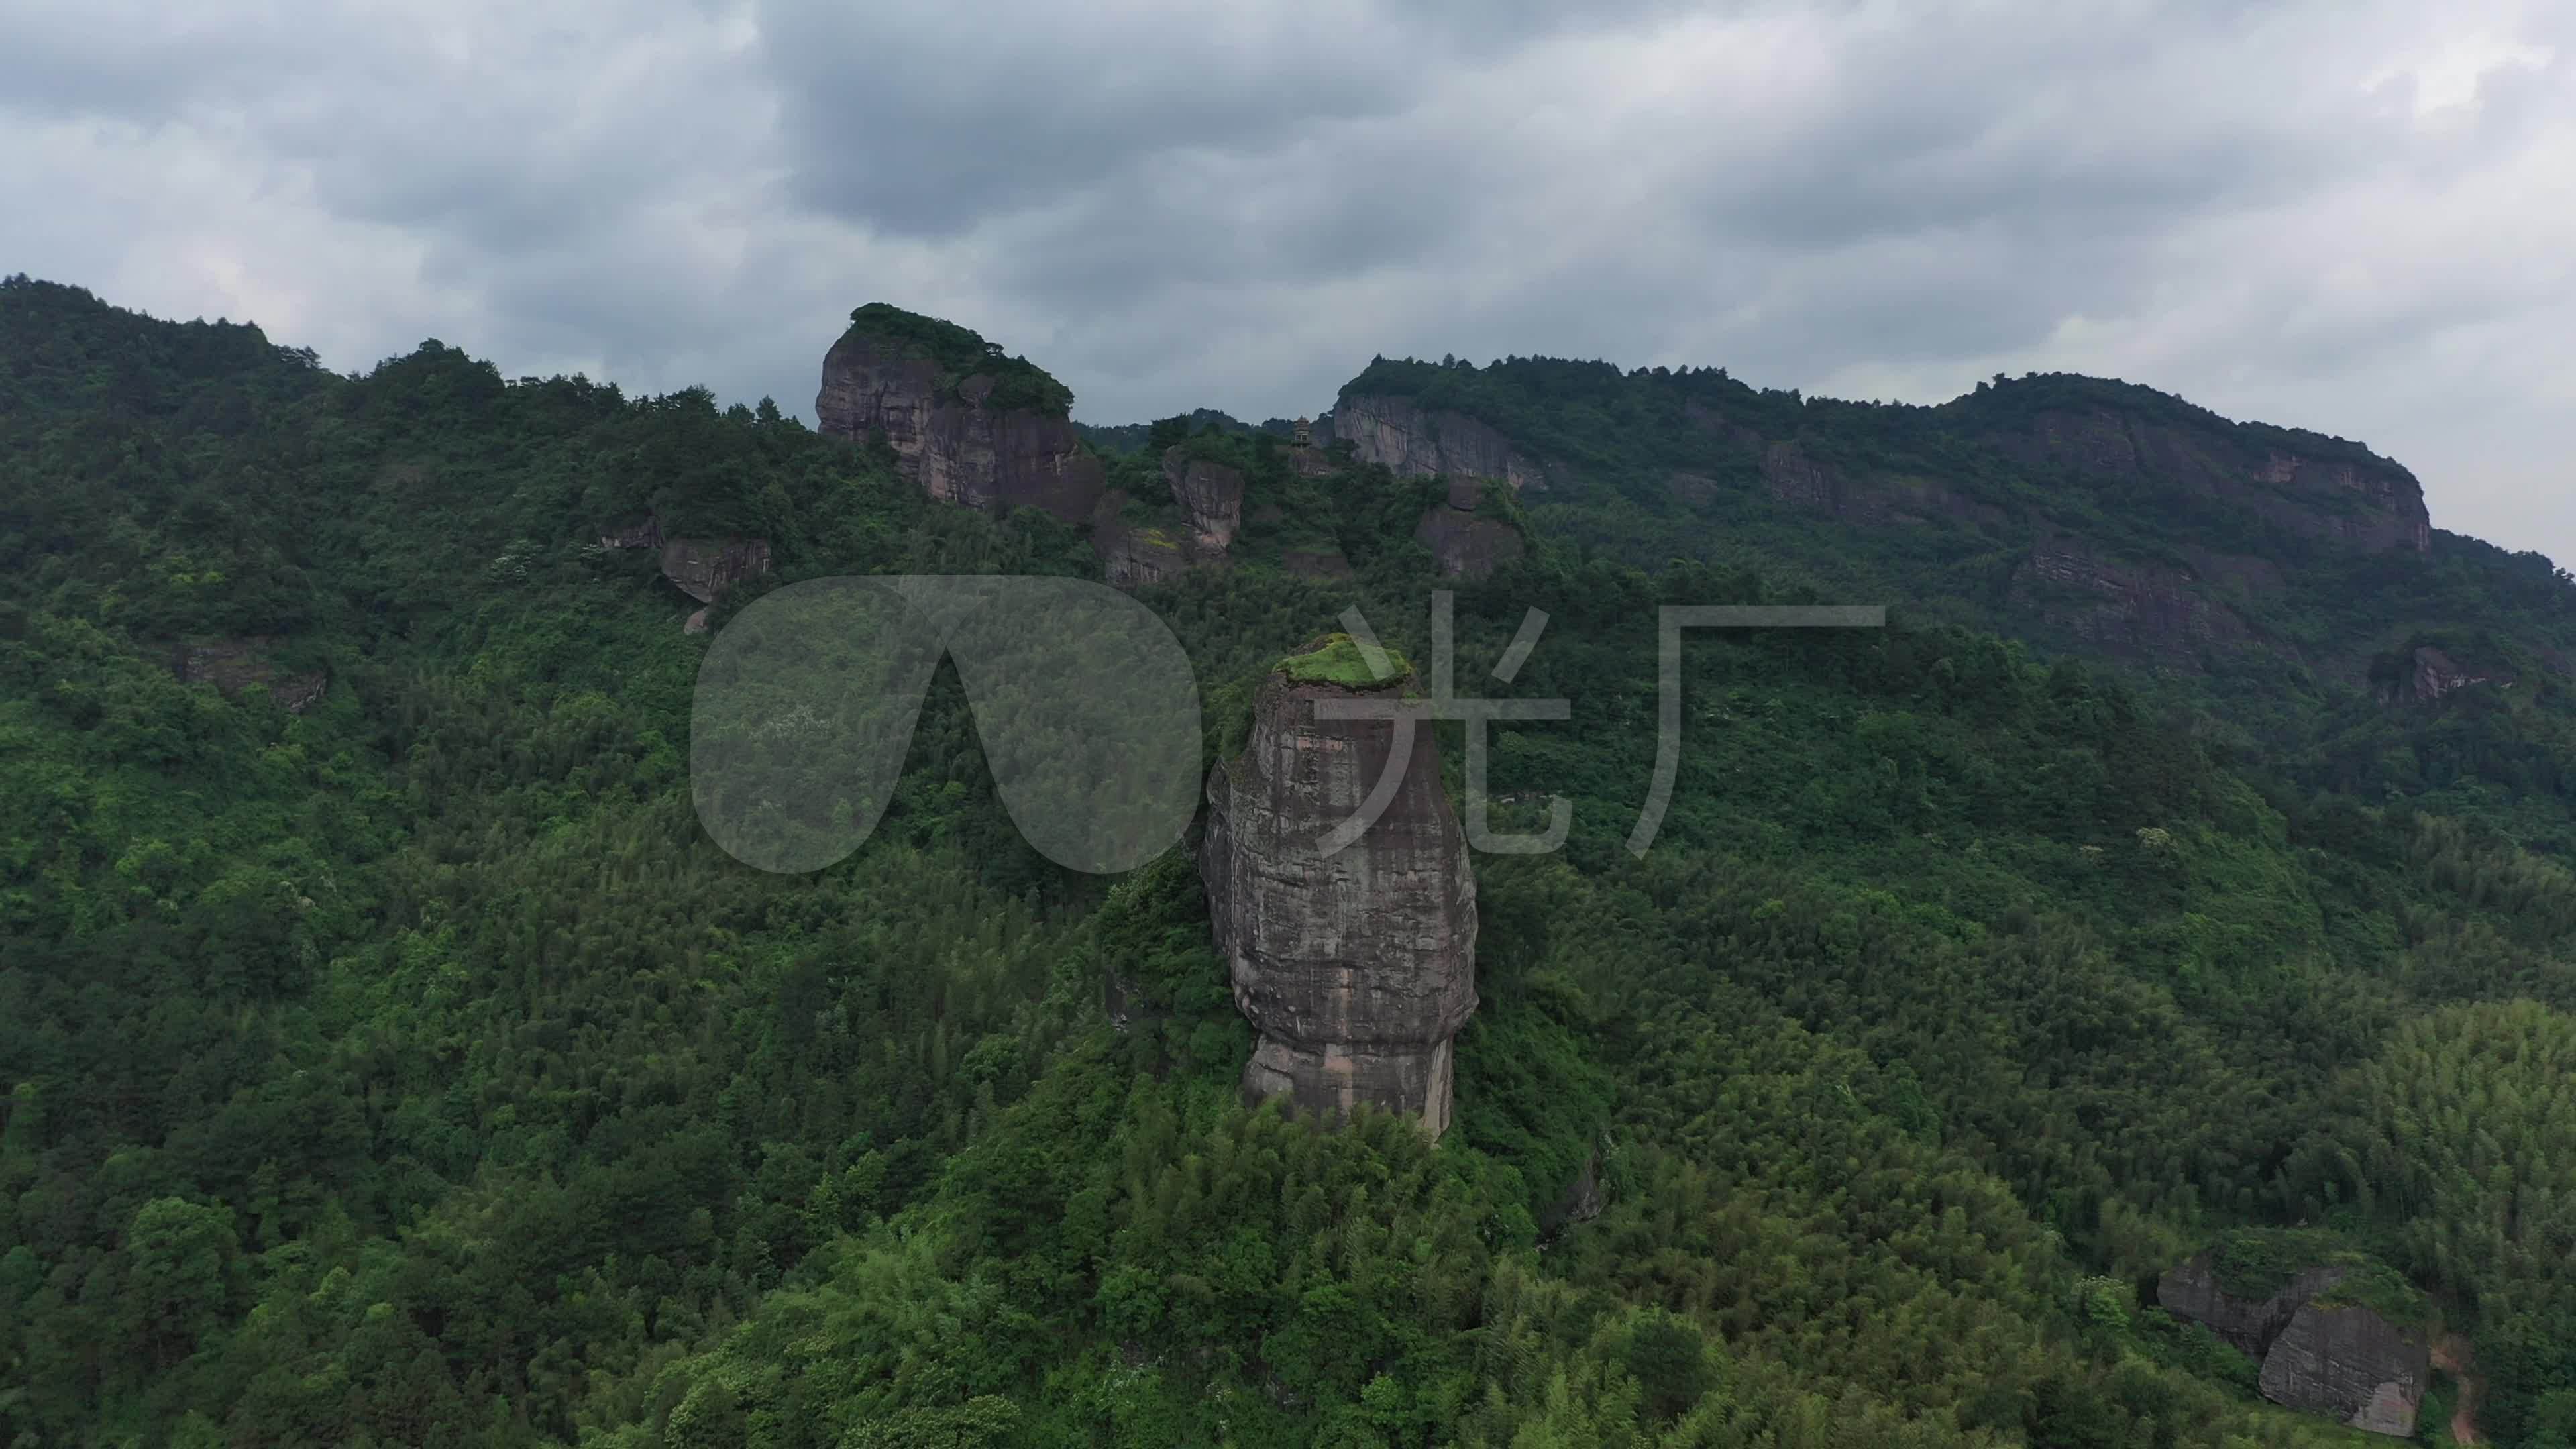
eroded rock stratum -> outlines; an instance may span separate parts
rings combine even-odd
[[[2403,1438],[2413,1435],[2418,1408],[2430,1379],[2430,1348],[2426,1334],[2359,1303],[2342,1301],[2337,1291],[2352,1270],[2342,1266],[2316,1265],[2301,1269],[2276,1291],[2259,1298],[2228,1292],[2206,1252],[2166,1272],[2158,1284],[2158,1303],[2169,1312],[2203,1324],[2260,1362],[2259,1389],[2266,1398],[2289,1407],[2325,1414],[2356,1428]]]
[[[854,311],[852,325],[826,355],[815,409],[821,433],[862,442],[881,435],[895,456],[898,471],[934,498],[997,511],[1032,505],[1070,523],[1089,518],[1106,485],[1100,459],[1084,449],[1069,415],[1070,392],[1025,359],[1010,358],[969,330],[876,304]]]
[[[1259,1035],[1242,1080],[1248,1097],[1287,1097],[1297,1110],[1339,1116],[1361,1103],[1415,1116],[1435,1138],[1448,1126],[1453,1092],[1451,1042],[1475,1006],[1476,891],[1463,833],[1440,783],[1440,755],[1427,722],[1404,741],[1401,779],[1382,813],[1351,845],[1328,855],[1325,836],[1357,813],[1400,746],[1394,720],[1322,720],[1315,707],[1323,700],[1398,699],[1410,678],[1357,686],[1274,671],[1257,691],[1247,748],[1212,771],[1207,783],[1208,818],[1199,856],[1218,949],[1228,963],[1235,1002]]]

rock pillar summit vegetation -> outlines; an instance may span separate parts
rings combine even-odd
[[[1376,677],[1349,636],[1333,635],[1273,668],[1257,691],[1249,740],[1241,755],[1215,765],[1207,782],[1208,817],[1199,860],[1218,950],[1228,964],[1235,1003],[1259,1035],[1242,1081],[1250,1098],[1288,1098],[1298,1111],[1344,1116],[1361,1103],[1417,1117],[1434,1138],[1450,1125],[1453,1088],[1452,1041],[1475,1007],[1476,888],[1463,833],[1442,788],[1438,751],[1429,728],[1403,729],[1392,719],[1319,719],[1320,700],[1397,699],[1412,682],[1410,666],[1390,655],[1391,675]],[[1331,833],[1358,814],[1390,767],[1402,775],[1384,809],[1348,846],[1328,853]]]

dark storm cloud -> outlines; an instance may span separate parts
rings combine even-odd
[[[1352,0],[1256,7],[1163,2],[1076,7],[954,5],[950,0],[896,0],[860,9],[819,0],[763,0],[758,9],[764,51],[778,83],[800,199],[894,235],[952,236],[995,214],[1046,204],[1162,160],[1272,157],[1321,127],[1407,113],[1446,67],[1487,61],[1574,31],[1636,21],[1679,7],[1635,1],[1587,8],[1538,3],[1356,3]]]
[[[360,13],[292,0],[181,7],[19,0],[0,54],[0,259],[166,313],[248,315],[353,367],[437,335],[519,372],[583,369],[647,390],[694,384],[810,408],[818,357],[855,303],[882,298],[964,322],[1066,377],[1082,416],[1115,422],[1209,403],[1253,416],[1317,410],[1372,353],[1595,355],[1628,364],[1720,363],[1761,384],[1932,401],[1997,370],[2064,367],[2128,375],[2228,410],[2365,437],[2425,475],[2439,521],[2576,546],[2576,513],[2538,516],[2515,501],[2553,477],[2576,396],[2575,11],[2534,1],[2291,0],[2287,5],[1880,1],[1568,6],[1529,0],[1322,0],[1311,5],[824,3],[820,0],[393,0]]]

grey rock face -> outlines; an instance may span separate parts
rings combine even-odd
[[[1212,554],[1197,543],[1196,537],[1159,526],[1131,524],[1122,516],[1130,498],[1123,489],[1105,493],[1094,511],[1091,538],[1094,553],[1102,560],[1105,580],[1114,587],[1130,590],[1174,578],[1202,563],[1224,561],[1222,550]]]
[[[2341,1280],[2344,1271],[2329,1266],[2306,1269],[2280,1291],[2262,1300],[2229,1295],[2218,1283],[2206,1253],[2168,1270],[2158,1281],[2157,1303],[2171,1313],[2206,1325],[2230,1343],[2259,1361],[2300,1307]]]
[[[1329,419],[1332,438],[1353,441],[1360,463],[1381,463],[1400,476],[1469,476],[1501,480],[1516,491],[1547,487],[1546,468],[1515,450],[1499,431],[1482,421],[1451,411],[1426,412],[1410,398],[1387,396],[1346,396],[1338,402]]]
[[[2043,534],[2014,573],[2011,598],[2087,641],[2114,653],[2190,667],[2204,651],[2251,644],[2257,636],[2234,609],[2212,597],[2192,572],[2170,566],[2112,560],[2070,535]]]
[[[702,604],[712,604],[733,582],[767,573],[770,566],[770,544],[762,538],[702,539],[667,538],[656,519],[649,515],[643,522],[601,532],[599,545],[609,548],[651,548],[659,551],[661,569],[666,579]]]
[[[2411,656],[2411,669],[2405,682],[2388,693],[2390,699],[2424,703],[2434,701],[2467,686],[2496,681],[2496,674],[2462,664],[2438,647],[2424,646],[2416,649]]]
[[[2260,1362],[2259,1387],[2265,1398],[2291,1408],[2327,1414],[2355,1428],[2401,1437],[2412,1436],[2419,1404],[2430,1379],[2430,1347],[2423,1334],[2392,1324],[2376,1311],[2356,1305],[2329,1306],[2316,1301],[2343,1280],[2346,1270],[2329,1266],[2309,1267],[2271,1297],[2258,1300],[2229,1295],[2217,1282],[2205,1254],[2167,1271],[2159,1281],[2158,1301],[2167,1311],[2204,1324]]]
[[[1123,489],[1104,492],[1092,513],[1091,547],[1103,561],[1105,580],[1115,587],[1131,589],[1167,580],[1195,567],[1228,564],[1230,546],[1241,526],[1246,480],[1235,468],[1206,460],[1189,458],[1178,446],[1166,451],[1161,471],[1186,521],[1180,529],[1132,525],[1122,516],[1130,500]]]
[[[1449,475],[1447,499],[1428,508],[1417,525],[1415,538],[1432,551],[1444,576],[1477,578],[1490,573],[1497,566],[1523,555],[1526,542],[1511,524],[1476,514],[1485,480],[1469,475]]]
[[[2370,1309],[2358,1306],[2324,1307],[2312,1303],[2301,1305],[2264,1357],[2259,1382],[2264,1397],[2288,1407],[2328,1414],[2355,1428],[2401,1437],[2411,1436],[2430,1371],[2429,1345],[2421,1335],[2401,1330]]]
[[[1090,515],[1106,484],[1100,460],[1083,452],[1072,421],[1028,410],[987,407],[991,377],[968,377],[943,399],[938,366],[895,345],[853,330],[827,353],[816,407],[820,432],[862,443],[881,428],[903,474],[935,498],[994,511],[1033,505],[1071,523]]]
[[[1246,481],[1237,469],[1204,459],[1191,459],[1177,446],[1164,454],[1163,473],[1176,501],[1188,519],[1198,547],[1221,556],[1228,549],[1241,524]]]
[[[1362,1102],[1417,1116],[1435,1138],[1448,1126],[1452,1096],[1451,1041],[1477,1003],[1474,975],[1475,895],[1463,834],[1441,787],[1438,750],[1428,724],[1417,724],[1394,797],[1356,842],[1327,858],[1321,837],[1356,814],[1393,755],[1393,721],[1316,719],[1313,704],[1327,698],[1393,697],[1396,690],[1354,691],[1327,684],[1298,684],[1274,673],[1259,690],[1248,748],[1212,771],[1207,784],[1209,811],[1200,857],[1218,949],[1228,961],[1236,1004],[1259,1034],[1242,1081],[1251,1098],[1288,1097],[1298,1110],[1338,1116]]]
[[[662,571],[680,590],[702,603],[713,603],[734,581],[767,573],[770,562],[770,549],[766,539],[702,540],[674,539],[664,543],[661,558]]]
[[[2238,502],[2288,529],[2367,552],[2428,552],[2430,526],[2420,484],[2407,470],[2388,460],[2315,456],[2275,446],[2248,451],[2240,441],[2210,429],[2179,426],[2103,409],[2045,412],[1993,440],[2000,449],[2027,465],[2072,471],[2131,484],[2156,484]]]
[[[2002,511],[1926,479],[1888,475],[1847,476],[1840,470],[1813,457],[1795,440],[1767,442],[1746,428],[1727,428],[1724,436],[1754,454],[1765,486],[1775,500],[1865,526],[1922,525],[1941,518],[1989,525],[2003,520]]]

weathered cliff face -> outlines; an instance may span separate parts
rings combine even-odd
[[[2401,1437],[2411,1437],[2430,1372],[2429,1344],[2423,1335],[2402,1330],[2368,1308],[2356,1306],[2328,1307],[2312,1303],[2301,1305],[2263,1358],[2258,1387],[2266,1398],[2289,1407],[2327,1414],[2355,1428]]]
[[[2440,648],[2427,645],[2413,650],[2402,678],[2383,695],[2392,702],[2430,703],[2471,685],[2497,682],[2500,677],[2496,672],[2464,664]]]
[[[329,676],[324,672],[287,673],[279,669],[269,657],[280,641],[273,636],[246,636],[173,646],[172,668],[181,683],[210,683],[228,698],[254,683],[267,687],[272,698],[289,713],[302,714],[327,692]]]
[[[2108,408],[2040,412],[2018,426],[1991,435],[1992,445],[2029,467],[2071,471],[2129,484],[2174,488],[2239,503],[2293,532],[2372,552],[2427,552],[2431,529],[2419,482],[2408,471],[2389,460],[2312,456],[2279,446],[2246,444],[2236,436],[2128,415]]]
[[[1331,437],[1354,442],[1359,463],[1381,463],[1400,476],[1468,476],[1500,480],[1516,491],[1548,487],[1545,467],[1515,450],[1499,431],[1481,421],[1449,410],[1426,412],[1410,398],[1362,395],[1341,397],[1330,415]]]
[[[1246,480],[1238,470],[1223,464],[1189,457],[1178,445],[1165,453],[1161,472],[1184,519],[1179,528],[1131,523],[1124,516],[1131,497],[1122,489],[1103,493],[1092,511],[1091,545],[1103,564],[1106,581],[1116,587],[1132,589],[1170,579],[1191,568],[1229,563],[1229,549],[1242,524]]]
[[[1483,577],[1499,564],[1522,556],[1526,544],[1519,532],[1504,521],[1476,516],[1484,480],[1471,475],[1449,474],[1447,500],[1427,508],[1417,526],[1415,537],[1433,552],[1443,576]]]
[[[1862,525],[1925,524],[1941,518],[1992,524],[2003,519],[2002,511],[1928,480],[1885,473],[1854,477],[1812,456],[1795,440],[1767,442],[1736,429],[1738,442],[1755,451],[1765,486],[1775,500]]]
[[[1179,446],[1165,453],[1162,471],[1176,501],[1187,518],[1196,542],[1201,548],[1221,555],[1228,549],[1241,524],[1246,481],[1242,474],[1232,467],[1204,459],[1189,458]]]
[[[2204,651],[2250,643],[2255,635],[2233,609],[2209,596],[2196,573],[2169,566],[2111,560],[2067,535],[2043,535],[2013,574],[2012,600],[2105,651],[2187,668],[2197,667]]]
[[[711,604],[736,582],[767,573],[770,566],[770,544],[763,538],[702,539],[665,537],[656,519],[650,516],[639,523],[605,531],[599,537],[600,546],[612,548],[649,548],[657,550],[662,573],[679,589],[702,604]],[[704,610],[691,617],[697,625],[688,632],[702,632]]]
[[[1105,581],[1116,588],[1134,589],[1176,577],[1201,560],[1192,540],[1164,527],[1128,524],[1122,516],[1130,499],[1124,490],[1113,490],[1103,495],[1094,512],[1091,540],[1095,554],[1102,560]]]
[[[2340,1280],[2343,1271],[2330,1267],[2313,1267],[2298,1274],[2286,1287],[2265,1299],[2249,1299],[2227,1293],[2219,1284],[2208,1255],[2203,1253],[2167,1271],[2159,1280],[2157,1295],[2159,1305],[2173,1314],[2206,1325],[2231,1344],[2259,1360],[2301,1306]]]
[[[1440,763],[1430,727],[1416,725],[1393,801],[1356,841],[1328,858],[1322,837],[1354,816],[1390,761],[1396,732],[1392,720],[1317,720],[1314,707],[1319,699],[1395,698],[1395,690],[1360,691],[1272,675],[1257,693],[1250,739],[1242,755],[1213,769],[1207,783],[1208,817],[1199,857],[1218,948],[1229,964],[1235,1002],[1259,1035],[1242,1083],[1251,1098],[1287,1097],[1299,1111],[1341,1114],[1364,1102],[1417,1117],[1435,1138],[1448,1126],[1452,1094],[1451,1041],[1477,1003],[1474,975],[1475,895],[1464,836],[1440,785]]]
[[[2328,1415],[2356,1428],[2402,1437],[2413,1434],[2417,1410],[2430,1379],[2430,1344],[2421,1333],[2395,1325],[2370,1308],[2319,1302],[2347,1276],[2343,1268],[2321,1265],[2302,1270],[2282,1290],[2260,1300],[2231,1295],[2220,1286],[2205,1253],[2166,1272],[2159,1281],[2158,1302],[2169,1312],[2203,1324],[2260,1362],[2259,1387],[2265,1397],[2285,1406]]]
[[[662,573],[686,594],[702,603],[712,603],[733,583],[768,572],[771,551],[765,538],[720,540],[672,539],[664,544],[661,557]]]
[[[862,443],[881,428],[904,476],[938,499],[999,511],[1033,505],[1071,523],[1089,516],[1106,485],[1100,460],[1082,451],[1072,421],[1025,409],[986,406],[994,382],[987,376],[968,376],[943,398],[939,365],[902,345],[853,328],[832,347],[826,357],[816,407],[820,432]]]

